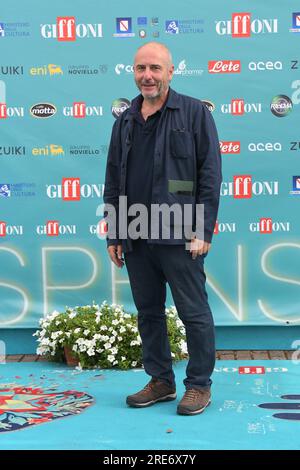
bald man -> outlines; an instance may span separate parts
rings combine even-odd
[[[184,383],[186,390],[176,409],[179,414],[192,415],[201,413],[211,402],[211,377],[215,362],[214,325],[205,287],[204,259],[210,248],[218,210],[221,180],[221,164],[218,135],[212,116],[206,107],[200,100],[177,93],[169,87],[174,71],[171,54],[165,45],[151,41],[138,49],[134,61],[134,78],[140,93],[132,102],[130,107],[116,121],[113,127],[107,163],[104,198],[105,205],[113,207],[118,215],[121,198],[127,197],[128,216],[126,220],[128,231],[125,237],[120,225],[124,219],[124,209],[114,225],[108,222],[108,253],[113,263],[119,268],[126,264],[133,297],[138,313],[138,327],[142,342],[144,370],[152,379],[141,391],[127,397],[126,402],[131,407],[143,408],[157,403],[176,399],[176,388],[165,316],[166,284],[170,287],[179,316],[185,326],[189,356]],[[152,208],[157,206],[170,208],[176,205],[180,208],[191,206],[193,215],[190,236],[178,231],[178,222],[171,216],[166,225]],[[198,222],[195,209],[198,205],[203,207],[204,227],[200,232],[194,229]],[[129,228],[137,209],[144,214],[134,226],[135,230]],[[181,228],[186,228],[181,218]]]

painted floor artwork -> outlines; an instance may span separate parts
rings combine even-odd
[[[203,414],[192,416],[180,416],[176,414],[176,404],[184,392],[183,381],[186,364],[185,360],[174,366],[177,382],[178,400],[159,404],[143,409],[127,408],[125,397],[143,387],[148,380],[143,370],[118,371],[114,370],[88,370],[82,371],[62,365],[42,362],[28,363],[9,363],[0,365],[0,450],[86,449],[93,450],[143,449],[156,450],[198,449],[203,450],[226,449],[300,449],[300,366],[290,361],[217,361],[213,378],[213,402]]]

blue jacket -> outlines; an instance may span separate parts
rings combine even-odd
[[[152,204],[166,204],[170,206],[175,203],[184,204],[204,204],[204,241],[211,242],[218,211],[221,180],[221,160],[218,136],[214,121],[209,110],[200,100],[177,93],[170,88],[166,104],[163,110],[157,129],[153,171]],[[127,109],[116,121],[113,126],[107,161],[104,196],[104,203],[113,204],[118,214],[119,196],[126,195],[126,181],[127,161],[131,146],[133,123],[133,113],[136,108],[139,97],[135,97],[131,104],[131,108]],[[124,252],[130,249],[130,241],[122,240]],[[108,239],[108,245],[120,243],[118,240]]]

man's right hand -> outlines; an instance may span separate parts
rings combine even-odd
[[[124,264],[124,261],[122,257],[122,245],[120,244],[118,245],[112,245],[107,248],[109,255],[112,261],[118,268],[122,268]]]

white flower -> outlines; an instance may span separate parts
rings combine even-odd
[[[118,341],[120,342],[124,339],[122,337],[118,336]]]
[[[116,319],[112,321],[113,326],[114,325],[118,325],[119,324],[119,320]]]
[[[113,363],[113,365],[119,364],[118,363],[118,361],[116,359]]]
[[[111,342],[109,343],[114,343],[115,341],[115,336],[112,336],[109,341]]]
[[[123,361],[127,360],[126,359],[126,357],[122,356],[121,359]]]
[[[90,334],[90,330],[86,329],[85,329],[83,333],[85,336],[89,335]]]
[[[76,317],[77,316],[77,312],[76,311],[72,311],[69,315],[70,318],[72,319]]]
[[[81,329],[82,328],[76,328],[74,331],[75,335],[76,334],[80,333]]]
[[[101,331],[103,331],[107,330],[107,326],[106,325],[102,325],[100,328]]]
[[[107,358],[108,361],[112,363],[115,359],[115,356],[111,355],[110,354]]]
[[[87,351],[87,354],[90,356],[94,356],[95,354],[95,350],[93,348],[89,348]]]
[[[137,364],[137,362],[136,361],[132,361],[131,365],[133,366],[131,367],[135,367]]]
[[[119,349],[115,347],[111,349],[111,354],[117,354],[118,350]]]
[[[120,329],[120,333],[122,333],[126,332],[126,329],[123,325]]]
[[[110,345],[112,344],[108,342],[104,344],[104,348],[106,349],[110,349],[112,345]]]
[[[185,354],[189,353],[188,352],[187,347],[187,343],[183,340],[181,340],[180,343],[181,352]]]

